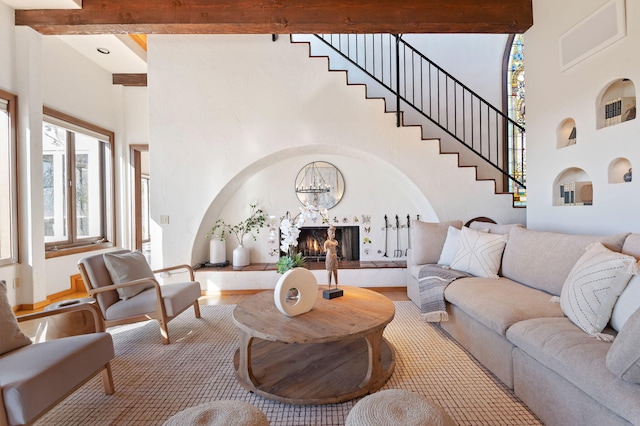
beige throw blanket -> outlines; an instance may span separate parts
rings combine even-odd
[[[448,321],[448,316],[446,309],[444,294],[445,289],[450,283],[459,278],[470,276],[469,274],[438,265],[426,265],[419,270],[418,281],[420,294],[421,312],[423,319],[428,322],[437,322]]]

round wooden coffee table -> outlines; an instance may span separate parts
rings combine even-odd
[[[342,402],[365,395],[378,389],[389,379],[395,369],[395,350],[383,336],[384,327],[394,318],[395,307],[392,301],[377,292],[355,287],[340,286],[345,296],[330,300],[324,299],[320,293],[312,311],[290,318],[276,309],[272,291],[265,291],[243,299],[234,310],[233,317],[239,333],[239,348],[234,357],[234,364],[239,382],[246,389],[266,398],[292,404],[325,404]]]

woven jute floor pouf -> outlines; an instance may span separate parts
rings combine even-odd
[[[166,421],[162,426],[269,426],[269,422],[265,414],[258,408],[246,402],[230,400],[224,400],[220,401],[215,401],[188,408],[175,414]]]
[[[414,426],[456,426],[455,422],[439,405],[416,393],[397,389],[388,389],[367,396],[356,403],[347,416],[345,426],[389,426],[393,425]]]

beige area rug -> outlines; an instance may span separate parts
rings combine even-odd
[[[357,400],[337,404],[300,406],[285,404],[262,398],[246,391],[237,383],[231,359],[237,347],[237,333],[231,317],[234,305],[202,306],[202,320],[195,319],[191,309],[169,323],[172,343],[167,346],[161,344],[157,322],[149,322],[111,328],[117,357],[112,363],[116,394],[109,396],[104,395],[100,377],[96,377],[60,404],[39,421],[38,425],[159,425],[182,409],[215,400],[236,399],[253,404],[264,412],[272,425],[341,425]],[[412,302],[395,302],[396,315],[383,334],[395,346],[397,362],[394,374],[382,389],[404,389],[421,394],[440,404],[459,425],[540,425],[539,420],[506,388],[439,328],[421,320],[418,308]]]

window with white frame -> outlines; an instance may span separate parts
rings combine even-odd
[[[18,262],[17,198],[16,176],[17,172],[15,119],[16,115],[16,96],[4,91],[0,90],[0,266]]]
[[[43,172],[45,243],[48,253],[59,250],[113,242],[114,216],[113,133],[106,130],[50,109],[46,108],[43,120]]]

